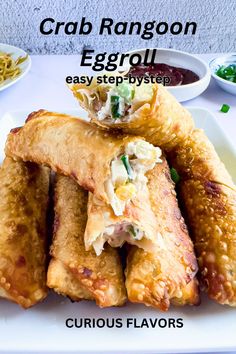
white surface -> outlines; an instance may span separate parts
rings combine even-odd
[[[110,310],[101,310],[91,303],[71,304],[68,300],[64,300],[60,297],[52,295],[42,304],[26,311],[19,309],[17,305],[11,304],[4,300],[0,301],[0,344],[1,352],[5,353],[10,350],[17,352],[27,344],[29,351],[33,350],[38,352],[54,350],[55,346],[66,353],[77,345],[82,353],[90,351],[91,346],[95,346],[97,352],[105,351],[104,346],[113,348],[120,353],[122,347],[127,354],[135,343],[136,351],[144,354],[151,350],[154,354],[161,350],[160,343],[164,341],[165,349],[170,348],[171,353],[177,353],[177,348],[184,348],[180,352],[215,351],[232,350],[236,345],[236,331],[235,310],[204,300],[200,308],[175,309],[164,315],[159,312],[137,305],[130,305],[122,309],[114,309],[115,316],[120,317],[123,313],[129,317],[136,317],[138,312],[140,317],[149,317],[153,315],[157,317],[168,317],[182,315],[185,325],[183,329],[155,329],[141,330],[99,329],[95,337],[95,330],[66,329],[64,325],[65,318],[71,317],[109,317]],[[0,118],[6,111],[19,110],[33,111],[40,108],[55,109],[62,111],[79,107],[64,83],[64,78],[68,75],[85,73],[79,66],[80,60],[78,56],[32,56],[32,69],[24,79],[10,88],[0,93]],[[207,90],[199,97],[186,103],[189,106],[199,106],[207,108],[213,112],[216,120],[221,128],[220,133],[224,130],[236,149],[236,110],[235,97],[222,91],[212,80]],[[215,143],[223,147],[223,141],[215,131],[216,125],[202,112],[201,117],[208,123],[208,132],[216,139]],[[8,115],[5,132],[0,122],[0,134],[4,135],[11,126],[15,124],[14,118]],[[231,108],[227,114],[219,113],[222,103],[230,104]],[[231,156],[227,161],[227,166],[232,170],[235,165],[235,158]],[[202,58],[208,61],[218,55],[201,55]],[[4,144],[4,139],[0,139],[0,152]],[[155,350],[155,346],[159,346],[159,350]]]
[[[218,70],[220,66],[225,65],[223,66],[228,66],[232,64],[236,65],[236,53],[229,55],[224,55],[216,58],[212,60],[209,64],[211,71],[212,76],[213,76],[216,81],[216,82],[222,89],[231,94],[236,95],[236,83],[225,80],[221,78],[215,74],[217,70]]]
[[[177,67],[179,67],[190,70],[199,76],[199,80],[190,84],[171,87],[173,86],[167,86],[168,91],[172,93],[176,97],[179,102],[183,102],[194,98],[198,96],[205,91],[209,84],[211,76],[211,72],[207,63],[200,59],[195,56],[188,53],[177,50],[171,49],[158,48],[156,51],[155,63],[163,63]],[[144,58],[146,49],[137,49],[126,53],[140,53]],[[151,57],[152,53],[150,48],[149,58]]]
[[[4,353],[13,351],[24,352],[36,350],[43,352],[57,352],[61,351],[67,353],[73,352],[82,353],[88,352],[115,353],[173,353],[231,350],[236,350],[236,320],[236,309],[220,306],[205,298],[204,298],[200,307],[171,308],[169,312],[164,314],[159,311],[140,305],[128,304],[122,308],[100,309],[93,303],[88,302],[72,303],[68,300],[51,293],[44,302],[25,312],[16,305],[1,299],[0,304],[0,332],[1,336],[0,347],[0,352]],[[182,329],[173,328],[163,329],[130,328],[112,329],[107,328],[101,329],[68,329],[65,325],[65,318],[122,318],[124,324],[127,318],[136,318],[139,324],[145,318],[183,318],[184,324]],[[222,159],[230,171],[236,181],[236,171],[232,168],[236,161],[236,151],[218,125],[214,117],[206,110],[199,108],[190,108],[197,127],[203,128],[215,146]],[[0,141],[5,141],[6,131],[10,128],[21,125],[29,112],[21,112],[6,113],[0,121]],[[69,110],[68,113],[84,117],[83,110],[73,111]],[[14,332],[14,340],[11,339]]]
[[[30,69],[31,65],[31,59],[29,55],[28,55],[27,59],[22,63],[18,65],[21,70],[21,73],[13,79],[8,79],[4,81],[4,82],[0,84],[0,91],[1,91],[11,86],[24,77]],[[11,54],[11,57],[15,60],[20,57],[24,57],[28,54],[25,51],[19,48],[9,45],[1,43],[0,44],[0,52],[3,52],[7,54]]]

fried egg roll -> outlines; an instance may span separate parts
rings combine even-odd
[[[5,150],[7,155],[21,159],[47,165],[55,171],[65,175],[73,177],[82,187],[93,193],[100,199],[111,205],[116,215],[122,215],[125,208],[140,191],[146,188],[146,182],[145,173],[154,167],[156,163],[160,162],[161,150],[144,141],[142,138],[131,136],[118,136],[114,134],[110,134],[106,131],[99,129],[95,126],[78,118],[62,114],[41,110],[31,114],[23,127],[12,130],[8,137]]]
[[[232,306],[236,306],[236,188],[229,174],[217,154],[212,144],[202,130],[195,130],[189,139],[170,156],[172,164],[176,169],[181,177],[179,184],[179,193],[189,227],[193,236],[195,248],[197,254],[200,271],[201,284],[211,298],[221,304],[227,304]]]
[[[91,193],[89,194],[88,211],[88,218],[84,238],[86,250],[94,249],[97,255],[100,255],[106,243],[110,244],[113,247],[121,247],[126,242],[133,245],[136,245],[146,250],[151,250],[157,242],[156,237],[158,230],[158,224],[153,210],[152,209],[150,192],[148,188],[142,191],[135,197],[130,205],[126,207],[122,216],[116,216],[110,206],[97,198]]]
[[[156,242],[152,249],[148,252],[135,246],[131,246],[127,261],[126,278],[126,286],[129,300],[133,302],[140,302],[166,311],[169,307],[170,301],[174,303],[183,305],[188,303],[193,304],[198,303],[198,287],[195,275],[197,271],[197,263],[192,244],[186,226],[179,209],[173,183],[170,176],[169,169],[166,160],[162,156],[163,164],[157,164],[152,171],[147,173],[149,193],[151,197],[151,207],[155,215],[156,231]],[[90,232],[94,226],[95,231],[99,230],[104,240],[114,246],[118,246],[125,241],[132,244],[138,244],[139,240],[140,229],[134,227],[128,224],[129,219],[113,219],[106,208],[102,204],[93,206],[94,200],[90,198],[88,210],[94,207],[93,213],[88,212],[88,225],[90,222]],[[149,215],[140,210],[140,218],[145,226],[154,221],[149,219]],[[105,230],[104,219],[107,226]]]
[[[183,143],[192,130],[194,125],[191,115],[162,85],[154,84],[147,84],[143,83],[139,86],[133,84],[123,83],[119,85],[97,84],[96,77],[89,87],[83,84],[77,84],[70,86],[74,95],[81,105],[88,113],[92,121],[98,125],[103,127],[115,129],[121,129],[124,133],[142,136],[149,142],[168,151]]]
[[[49,182],[49,169],[32,163],[25,163],[21,161],[15,161],[7,156],[4,161],[0,170],[0,274],[0,296],[15,302],[25,308],[30,307],[43,300],[47,296],[46,279],[46,213],[48,200]]]
[[[88,192],[84,190],[74,181],[68,177],[57,175],[55,189],[55,214],[53,243],[51,249],[52,259],[49,266],[47,283],[48,287],[52,288],[57,292],[67,296],[76,301],[84,299],[93,300],[101,307],[118,306],[123,305],[126,300],[126,293],[121,262],[117,249],[107,246],[99,257],[92,251],[86,251],[84,244],[84,233],[87,220],[87,210]]]

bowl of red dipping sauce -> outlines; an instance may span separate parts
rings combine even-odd
[[[154,62],[150,63],[147,59],[147,49],[139,49],[127,52],[129,54],[137,53],[141,55],[144,60],[146,58],[145,66],[142,62],[140,64],[132,66],[125,64],[124,68],[128,71],[127,75],[137,76],[141,77],[146,76],[169,78],[169,80],[163,78],[163,82],[166,87],[177,99],[180,102],[186,101],[195,98],[205,91],[209,84],[211,77],[211,73],[207,64],[202,60],[195,56],[185,52],[172,49],[151,48],[148,53],[150,60],[153,58],[153,51],[156,51]]]

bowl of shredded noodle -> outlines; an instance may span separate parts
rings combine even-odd
[[[10,86],[18,81],[26,75],[29,70],[31,66],[31,59],[29,55],[23,50],[17,47],[6,44],[0,43],[0,91]]]

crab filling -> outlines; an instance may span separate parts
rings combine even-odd
[[[118,157],[111,162],[111,176],[106,183],[106,190],[109,200],[114,212],[116,216],[122,215],[127,204],[140,192],[147,190],[147,178],[145,175],[149,170],[153,169],[156,163],[161,163],[161,152],[160,148],[154,146],[143,140],[138,140],[127,144],[124,154]]]
[[[144,235],[143,231],[138,228],[138,227],[133,225],[129,223],[124,222],[124,223],[112,225],[107,227],[106,228],[103,234],[100,235],[93,244],[93,247],[97,255],[100,255],[103,249],[105,243],[107,242],[113,247],[120,247],[126,242],[130,243],[131,244],[135,244],[136,241],[142,239]]]
[[[125,122],[129,121],[129,116],[132,112],[132,106],[138,106],[142,104],[151,100],[153,95],[153,88],[151,84],[142,83],[139,87],[134,84],[122,83],[122,84],[115,86],[100,85],[98,93],[98,97],[94,101],[93,107],[97,114],[98,120],[104,120],[112,122],[119,123],[120,121]]]

